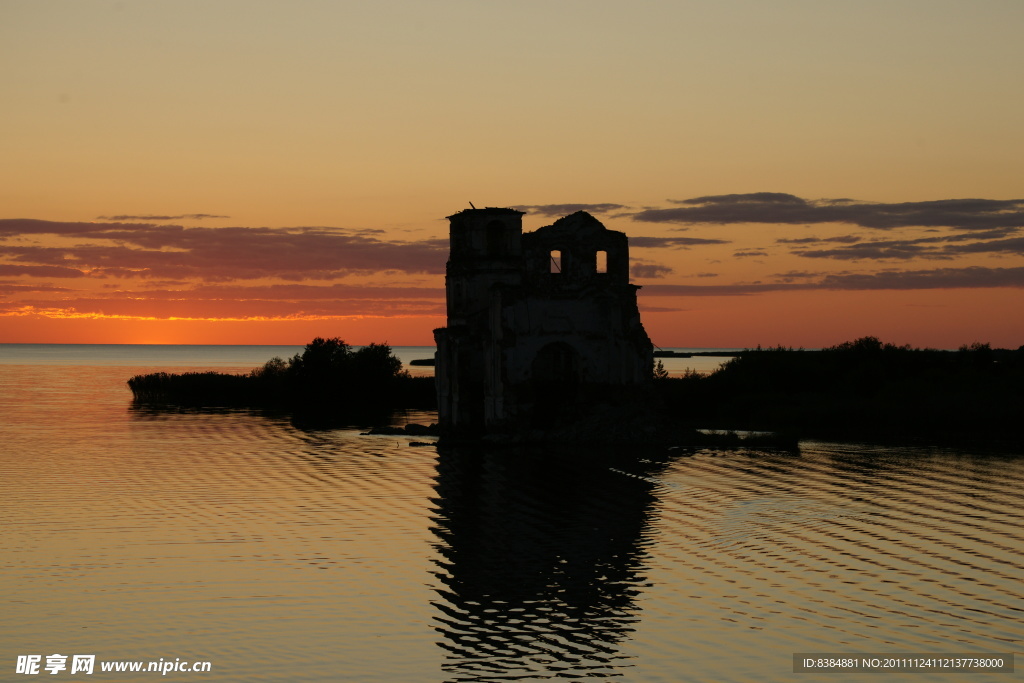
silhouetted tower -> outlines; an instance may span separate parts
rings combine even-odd
[[[494,402],[501,402],[501,365],[500,360],[502,290],[519,286],[523,278],[522,241],[522,211],[506,208],[466,209],[450,217],[450,253],[446,268],[447,327],[434,332],[438,348],[435,371],[439,394],[439,419],[442,425],[467,432],[484,430],[487,415],[501,410]]]
[[[488,309],[491,303],[493,287],[503,285],[519,285],[522,281],[522,212],[504,208],[487,208],[483,209],[468,209],[448,217],[450,222],[450,254],[446,269],[448,327],[467,324]]]
[[[580,211],[524,236],[521,225],[522,212],[512,209],[468,209],[450,217],[450,253],[446,276],[448,326],[434,331],[437,344],[436,369],[440,424],[448,432],[476,433],[550,426],[550,422],[572,419],[596,401],[621,400],[627,388],[644,386],[652,377],[652,345],[640,321],[636,297],[638,286],[629,283],[628,239],[624,233],[609,230],[591,215]]]

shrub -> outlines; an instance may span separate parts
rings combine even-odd
[[[286,361],[278,357],[272,358],[261,367],[242,375],[211,372],[174,374],[158,373],[133,377],[127,382],[136,400],[191,405],[232,405],[289,407],[299,409],[313,409],[363,411],[402,407],[432,408],[435,404],[433,378],[412,378],[402,368],[401,360],[394,356],[389,345],[374,343],[355,350],[339,338],[316,337],[298,354]]]

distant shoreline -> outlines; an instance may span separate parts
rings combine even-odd
[[[997,444],[1018,448],[1024,447],[1024,434],[1019,417],[1024,414],[1024,346],[1015,350],[991,348],[988,344],[976,344],[952,351],[897,347],[870,336],[823,350],[759,349],[743,352],[712,373],[663,378],[655,382],[667,412],[702,428],[784,432],[804,438],[819,438],[849,441]]]
[[[730,358],[710,372],[693,371],[652,380],[653,403],[665,422],[676,427],[730,431],[764,431],[790,435],[795,439],[943,444],[998,444],[1020,449],[1024,443],[1018,417],[1024,413],[1024,350],[993,349],[981,343],[952,352],[895,346],[864,338],[828,349],[811,351],[780,348],[737,351],[700,351],[693,355]],[[148,385],[135,382],[137,400],[167,404],[261,406],[312,405],[299,393],[282,402],[289,394],[257,369],[246,375],[187,373],[179,379],[153,376]],[[434,381],[430,375],[396,380],[390,391],[376,397],[380,407],[433,409]],[[427,347],[404,347],[422,360]],[[337,397],[342,405],[359,397],[343,393]]]

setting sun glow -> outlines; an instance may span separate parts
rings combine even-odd
[[[638,7],[618,2],[514,3],[281,3],[233,0],[207,4],[112,2],[41,3],[15,0],[0,7],[4,137],[0,186],[0,342],[235,344],[301,344],[316,336],[340,336],[353,343],[432,344],[432,328],[443,326],[447,216],[469,206],[512,206],[526,211],[525,228],[535,229],[580,209],[630,236],[632,270],[646,327],[659,347],[824,346],[871,334],[897,344],[951,348],[978,341],[1014,349],[1024,343],[1024,154],[1024,95],[1016,83],[1024,56],[1024,5],[947,3],[657,2]]]

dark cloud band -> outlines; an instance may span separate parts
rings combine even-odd
[[[737,296],[791,291],[836,290],[858,291],[877,290],[975,289],[980,288],[1024,288],[1024,267],[1002,268],[974,267],[905,271],[885,271],[873,273],[849,273],[827,274],[806,282],[793,282],[794,277],[785,277],[781,282],[720,285],[687,285],[653,284],[645,285],[641,291],[644,296]]]
[[[845,223],[873,229],[886,229],[902,227],[940,227],[977,230],[1024,226],[1024,200],[955,199],[897,203],[875,203],[844,199],[807,200],[790,194],[762,192],[758,193],[706,196],[681,200],[668,200],[676,207],[649,209],[632,214],[633,219],[641,222],[687,224],[731,224],[738,223],[795,224]]]

